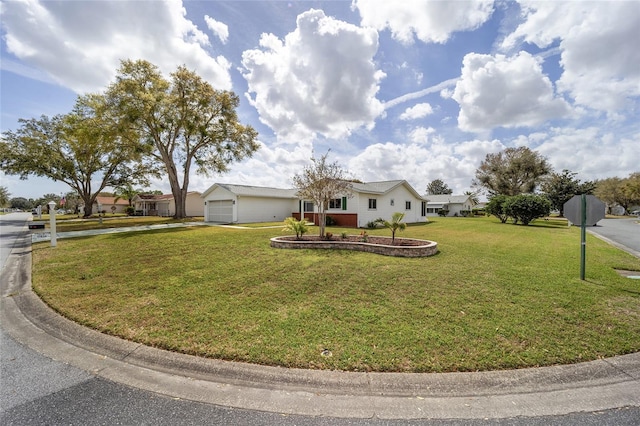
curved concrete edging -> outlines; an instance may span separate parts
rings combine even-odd
[[[425,240],[418,241],[424,241],[425,245],[395,245],[375,244],[364,242],[333,240],[299,240],[285,239],[288,237],[274,237],[270,239],[270,247],[285,249],[336,249],[360,251],[396,257],[426,257],[435,255],[438,251],[437,242]],[[404,238],[396,238],[396,240],[410,240]],[[392,238],[382,237],[376,237],[390,240]]]
[[[16,340],[49,357],[72,365],[112,381],[173,397],[232,407],[281,413],[352,418],[424,418],[459,419],[557,415],[581,411],[596,411],[631,406],[640,406],[640,353],[598,360],[579,364],[517,370],[468,373],[419,374],[411,373],[358,373],[280,368],[208,359],[156,349],[94,331],[61,317],[41,301],[31,289],[31,244],[17,244],[1,274],[0,321],[4,329]]]

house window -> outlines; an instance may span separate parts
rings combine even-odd
[[[332,209],[341,209],[342,207],[342,200],[341,198],[337,198],[335,199],[331,199],[329,202],[329,208]]]
[[[426,216],[426,210],[427,210],[426,206],[426,202],[423,201],[421,204],[421,216]]]
[[[377,199],[373,199],[372,198],[368,199],[368,206],[369,210],[376,210],[377,208]]]
[[[391,199],[390,201],[390,205],[393,206],[394,206],[394,199]]]
[[[313,202],[309,201],[305,201],[304,204],[304,212],[313,212],[314,210],[314,206]]]
[[[405,204],[405,209],[407,210],[411,210],[411,201],[406,201]]]
[[[427,208],[427,213],[432,214],[436,214],[441,209],[439,208]]]

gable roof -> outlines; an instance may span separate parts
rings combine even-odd
[[[352,187],[354,191],[362,193],[379,194],[381,195],[387,193],[400,186],[405,186],[415,197],[419,199],[424,199],[406,180],[392,180],[390,181],[384,181],[364,183],[353,183]]]
[[[296,193],[296,189],[285,189],[244,185],[215,183],[200,196],[203,198],[218,188],[222,188],[232,193],[237,196],[250,196],[257,197],[280,198],[284,198],[297,199]]]
[[[447,204],[462,204],[466,202],[470,197],[470,195],[457,195],[442,194],[438,195],[426,195],[422,196],[430,203]]]
[[[249,196],[260,197],[300,199],[297,195],[297,189],[285,189],[245,185],[215,183],[200,196],[203,198],[218,188],[222,188],[232,193],[237,196]],[[392,180],[390,181],[384,181],[364,183],[353,183],[352,188],[354,192],[380,195],[385,194],[400,186],[405,186],[417,199],[424,199],[406,180]]]
[[[116,201],[116,197],[102,196],[97,196],[94,202],[94,204],[106,205],[123,205],[128,206],[128,200],[125,198],[121,198]]]

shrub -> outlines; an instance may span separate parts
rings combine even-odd
[[[325,235],[325,239],[327,240],[331,240],[333,236],[334,235],[330,232],[326,232]]]
[[[133,216],[135,213],[135,208],[132,206],[127,206],[125,209],[125,213],[129,216]]]
[[[505,209],[505,204],[509,197],[505,195],[498,195],[491,198],[487,204],[485,210],[487,214],[496,216],[503,223],[505,223],[509,217]]]
[[[442,217],[446,217],[449,213],[449,210],[442,209],[438,211],[438,215]]]
[[[504,209],[507,215],[514,219],[514,223],[520,221],[523,225],[527,225],[532,221],[538,218],[544,217],[549,215],[551,210],[551,202],[545,197],[533,194],[523,194],[515,196],[508,197],[504,204]]]
[[[380,221],[384,219],[382,219],[380,218],[373,221],[368,222],[365,226],[369,229],[374,229],[378,228]]]
[[[348,238],[348,236],[346,232],[342,232],[341,235],[341,237],[343,240]]]
[[[325,224],[328,226],[332,226],[336,225],[337,221],[332,217],[327,215],[325,218]]]
[[[293,231],[296,235],[296,239],[301,239],[302,235],[308,231],[308,226],[305,220],[299,221],[293,217],[289,217],[285,219],[285,226],[283,230],[288,231]]]

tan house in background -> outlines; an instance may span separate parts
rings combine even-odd
[[[136,215],[147,216],[158,216],[169,217],[175,215],[175,202],[172,194],[163,194],[159,195],[145,194],[138,194],[133,198],[133,202]],[[185,209],[188,217],[202,216],[204,205],[200,192],[194,191],[187,193]]]
[[[129,204],[127,199],[120,199],[116,200],[116,197],[101,196],[97,196],[93,206],[92,213],[98,213],[105,212],[105,214],[124,213],[126,208]]]

